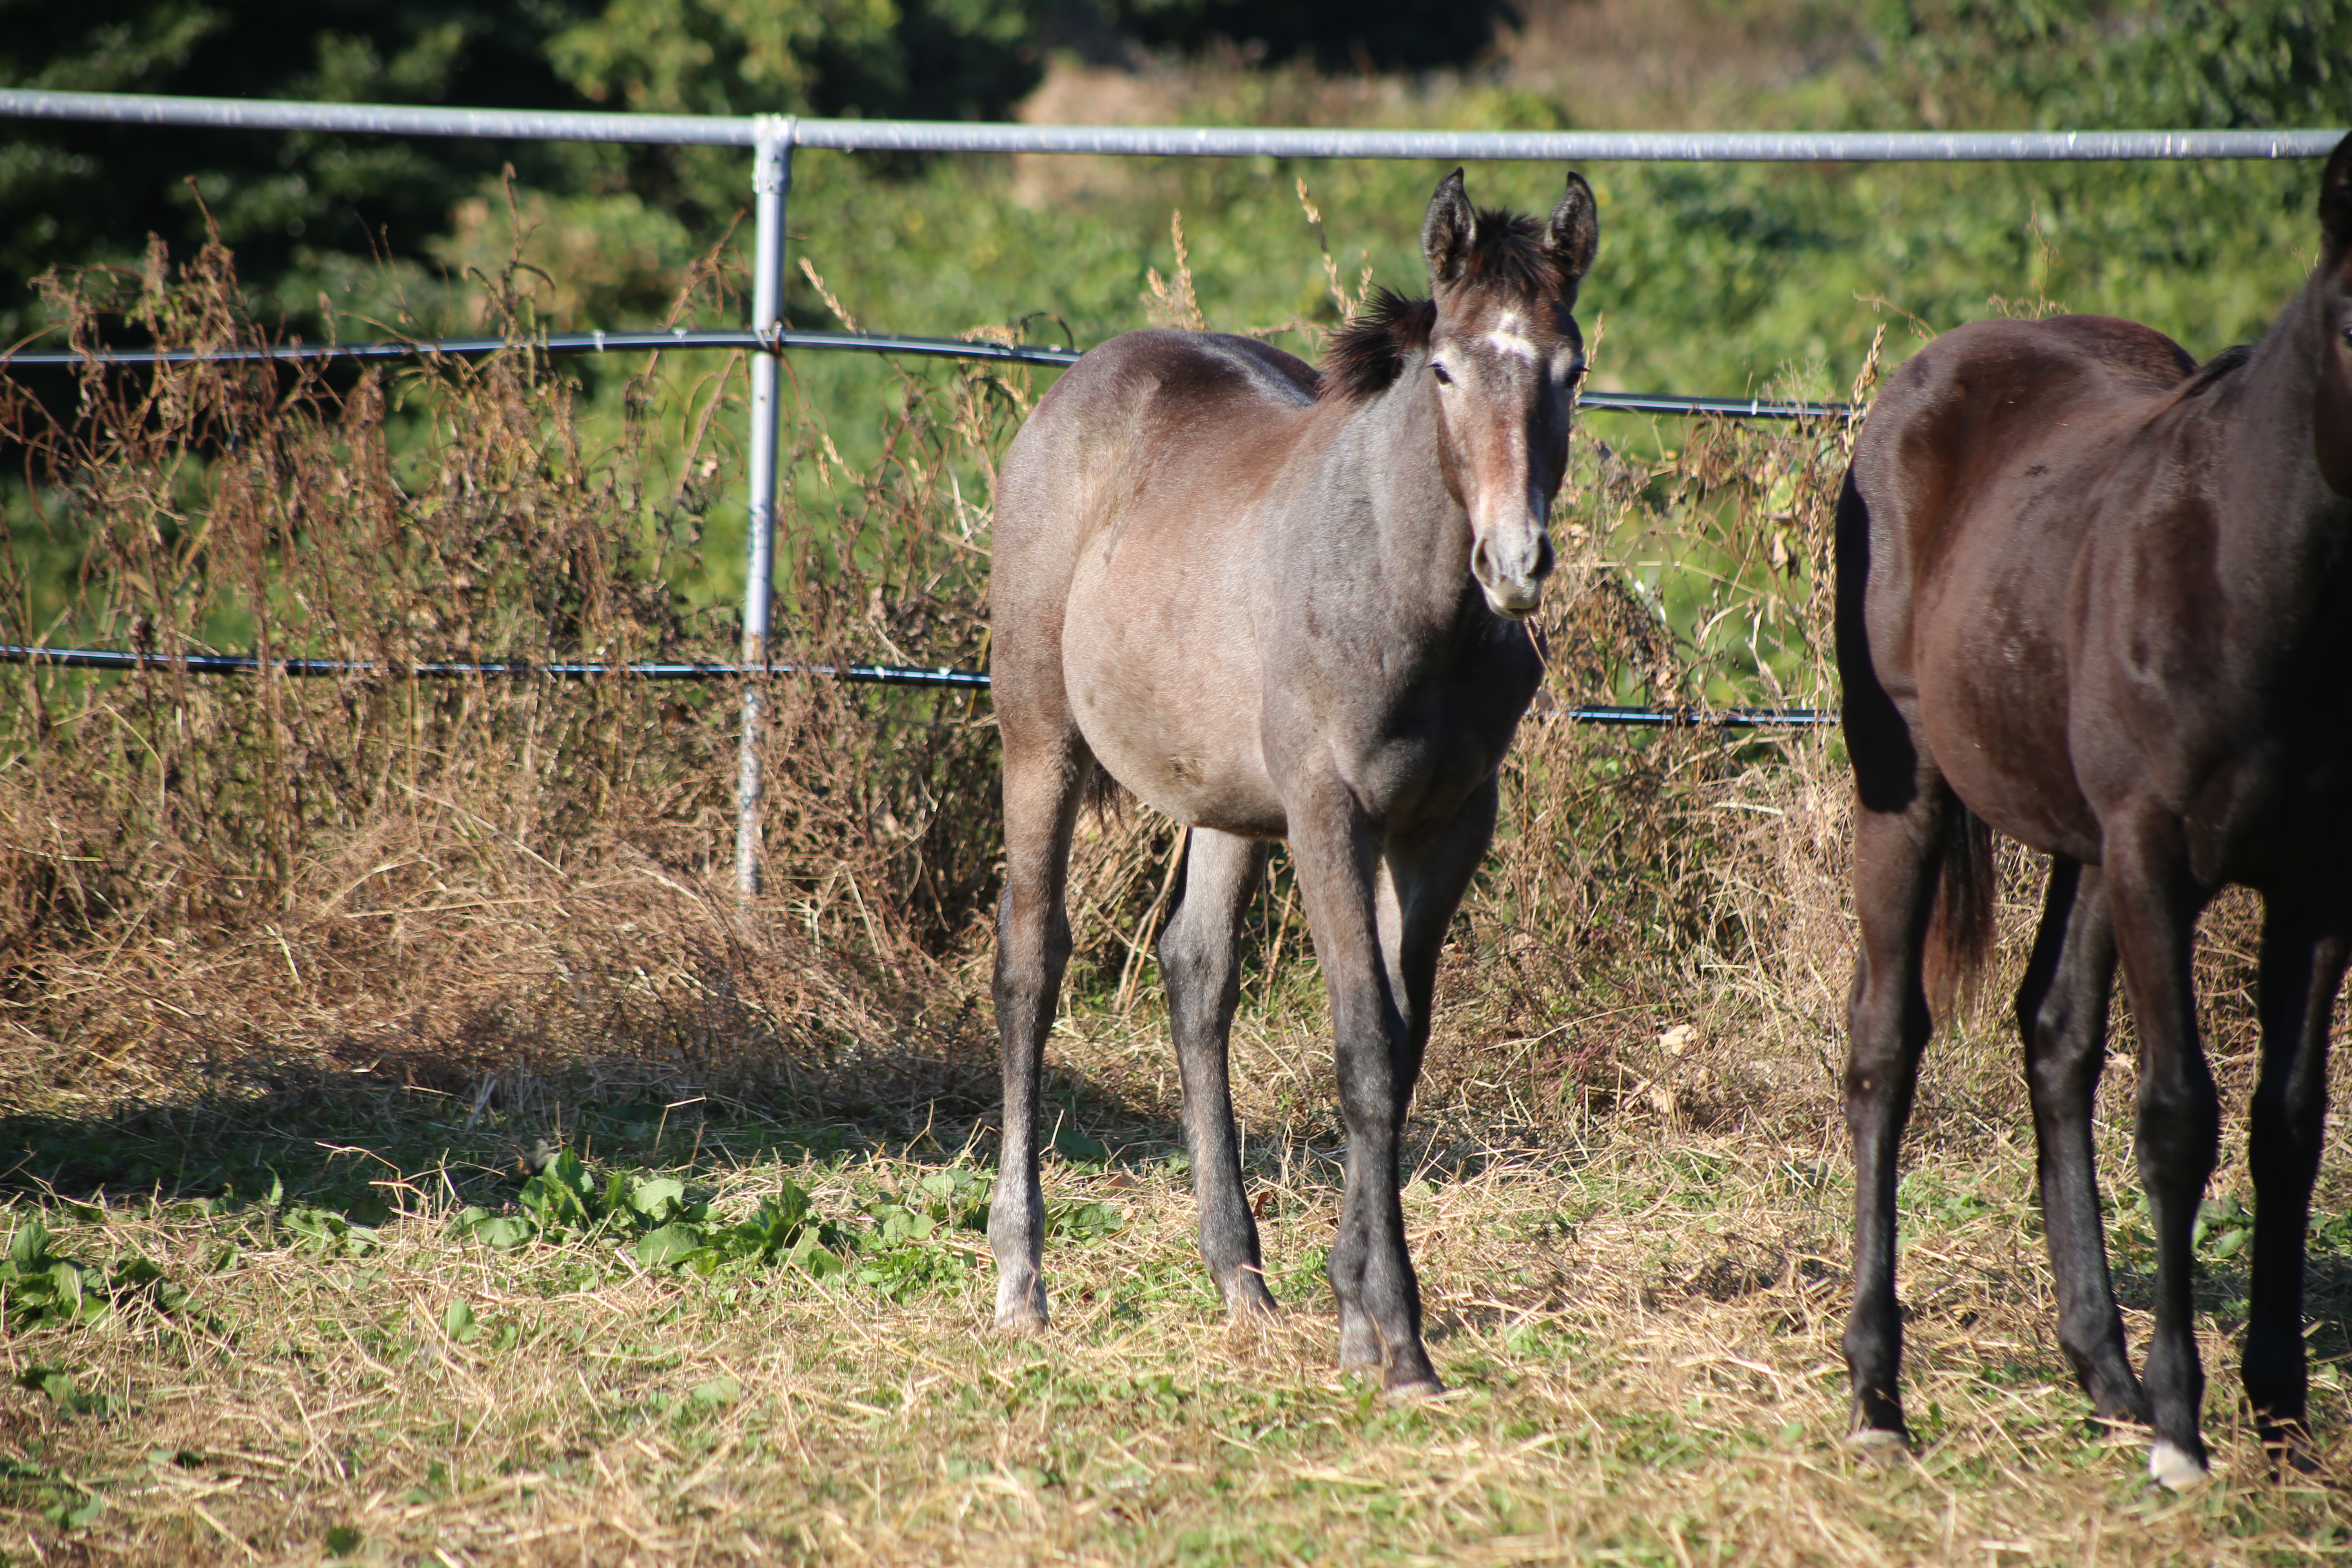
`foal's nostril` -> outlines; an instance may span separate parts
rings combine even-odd
[[[1494,581],[1495,574],[1487,540],[1481,538],[1475,541],[1471,559],[1471,569],[1475,579],[1482,583],[1490,584]]]
[[[1548,533],[1540,533],[1538,537],[1538,544],[1536,560],[1532,574],[1533,579],[1539,582],[1548,577],[1555,568],[1555,552]]]

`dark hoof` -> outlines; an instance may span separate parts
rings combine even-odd
[[[1911,1458],[1910,1441],[1906,1431],[1865,1426],[1851,1432],[1845,1440],[1848,1449],[1859,1462],[1874,1468],[1894,1468]]]
[[[2298,1423],[2284,1426],[2266,1426],[2262,1433],[2262,1441],[2274,1475],[2282,1480],[2297,1477],[2318,1478],[2326,1473],[2316,1446],[2307,1429]]]
[[[2153,1426],[2153,1414],[2144,1392],[2135,1385],[2126,1395],[2116,1397],[2094,1397],[2092,1419],[2112,1429],[2137,1428],[2143,1433]]]
[[[1440,1399],[1449,1396],[1449,1392],[1433,1373],[1406,1376],[1402,1378],[1393,1376],[1384,1384],[1383,1394],[1388,1399],[1400,1402],[1415,1402]]]
[[[1250,1272],[1224,1292],[1229,1321],[1235,1326],[1271,1323],[1280,1316],[1279,1308],[1255,1272]]]
[[[1024,1282],[1008,1277],[1000,1279],[994,1326],[998,1332],[1016,1337],[1044,1334],[1050,1323],[1050,1311],[1042,1282],[1033,1278]]]

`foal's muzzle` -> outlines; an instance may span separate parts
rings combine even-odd
[[[1510,620],[1523,620],[1534,613],[1540,602],[1543,583],[1552,571],[1556,561],[1547,529],[1538,526],[1529,528],[1519,539],[1507,544],[1488,537],[1478,538],[1472,550],[1471,569],[1491,609]]]

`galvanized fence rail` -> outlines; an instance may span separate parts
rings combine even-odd
[[[2342,133],[2325,130],[1953,132],[1504,132],[1193,127],[1091,127],[945,122],[553,112],[0,89],[0,115],[31,119],[276,132],[306,131],[475,138],[744,146],[752,149],[756,226],[751,340],[751,520],[740,666],[728,672],[742,680],[743,724],[739,763],[737,878],[741,891],[757,891],[761,783],[758,745],[771,620],[772,549],[779,436],[778,356],[795,344],[782,324],[785,216],[793,149],[1190,157],[1372,158],[1448,160],[1881,162],[2264,159],[2324,157]],[[958,357],[1015,358],[1015,353],[958,352]]]

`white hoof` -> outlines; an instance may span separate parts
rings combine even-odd
[[[2171,1491],[2188,1491],[2202,1486],[2209,1478],[2204,1466],[2187,1452],[2170,1442],[2160,1440],[2150,1447],[2147,1473],[2156,1481]]]

